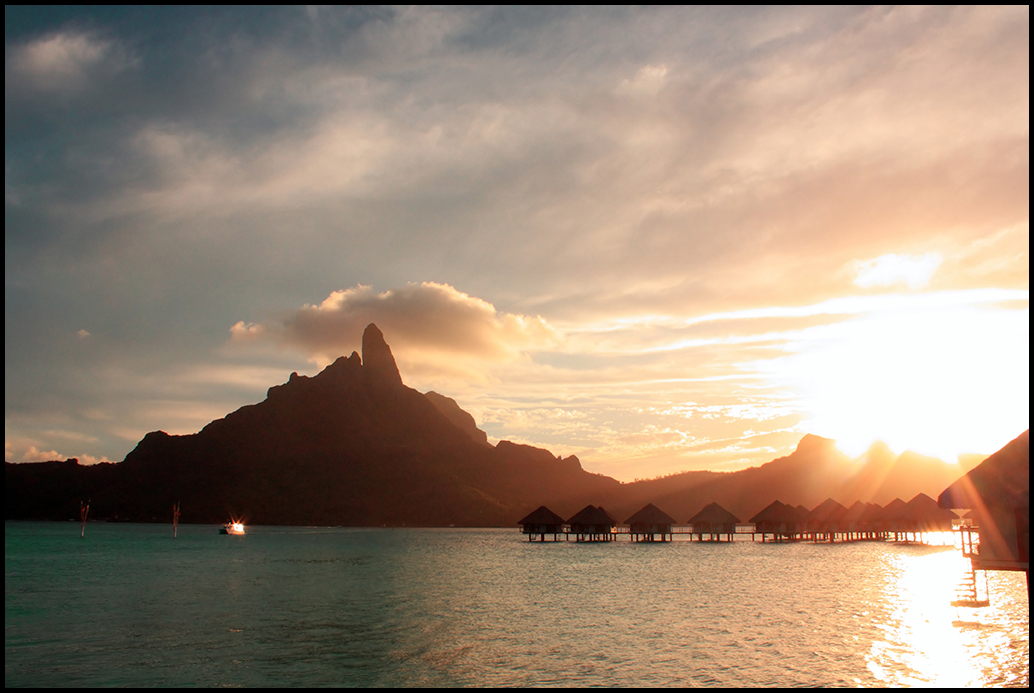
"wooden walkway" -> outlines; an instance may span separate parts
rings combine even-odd
[[[677,526],[672,528],[670,533],[647,535],[631,532],[628,526],[614,527],[610,533],[589,535],[572,532],[567,528],[559,532],[542,534],[535,532],[529,533],[519,530],[522,534],[528,534],[529,542],[540,541],[573,541],[585,543],[611,542],[626,538],[630,541],[652,543],[682,541],[731,542],[748,536],[754,541],[782,543],[799,542],[826,543],[840,543],[864,541],[889,541],[901,543],[927,543],[923,532],[901,531],[859,532],[838,531],[826,532],[759,532],[753,524],[736,525],[736,531],[731,534],[725,533],[715,534],[694,531],[691,526]]]

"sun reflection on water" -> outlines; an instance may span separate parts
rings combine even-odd
[[[956,551],[942,551],[911,554],[886,554],[887,588],[886,601],[892,608],[881,628],[884,638],[875,640],[867,657],[867,668],[877,680],[889,685],[926,686],[983,686],[1017,682],[1004,680],[1013,644],[1005,631],[991,624],[999,621],[993,595],[990,606],[978,609],[950,606],[960,583],[969,568],[969,561]]]

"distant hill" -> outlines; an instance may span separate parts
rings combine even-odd
[[[471,416],[452,399],[434,392],[423,394],[404,385],[392,354],[379,329],[371,324],[363,334],[362,353],[340,358],[313,378],[293,374],[286,383],[269,389],[265,401],[240,408],[191,435],[175,436],[159,431],[148,433],[122,463],[86,467],[74,461],[5,465],[5,519],[63,519],[77,516],[80,500],[91,500],[91,518],[168,521],[174,501],[182,504],[183,521],[219,523],[233,515],[255,524],[302,524],[376,526],[512,526],[521,517],[543,503],[567,518],[589,503],[603,506],[620,522],[650,502],[683,523],[713,501],[745,520],[775,500],[811,508],[830,496],[847,507],[856,500],[885,503],[897,496],[907,501],[921,491],[933,497],[967,470],[909,453],[897,457],[879,444],[855,461],[837,450],[833,441],[808,434],[792,454],[757,467],[729,473],[691,472],[627,484],[583,470],[577,457],[560,458],[544,449],[502,441],[492,447]]]
[[[657,506],[683,523],[712,502],[716,502],[744,521],[776,499],[794,505],[803,504],[811,508],[842,488],[853,472],[854,463],[835,447],[834,441],[812,435],[806,435],[792,454],[760,466],[729,473],[693,472],[661,479],[641,481],[630,484],[626,503],[613,502],[614,510],[620,514],[634,512],[640,500],[649,498]]]
[[[760,466],[729,473],[693,472],[623,485],[620,493],[612,498],[611,505],[617,514],[631,513],[650,501],[683,523],[711,502],[717,502],[744,522],[774,500],[812,508],[831,497],[847,507],[859,500],[885,505],[896,497],[908,501],[920,492],[934,497],[949,484],[976,465],[977,460],[967,460],[967,465],[950,464],[910,452],[896,456],[882,443],[875,445],[860,458],[853,460],[837,449],[833,440],[805,434],[793,453]]]

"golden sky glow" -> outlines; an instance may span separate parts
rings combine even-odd
[[[154,8],[8,12],[5,33],[6,225],[5,457],[17,461],[59,458],[120,459],[151,429],[185,434],[263,395],[293,371],[309,373],[358,347],[364,325],[376,321],[395,352],[407,385],[453,396],[494,439],[508,438],[579,456],[587,468],[627,480],[694,468],[735,469],[788,453],[806,432],[836,438],[846,452],[861,452],[874,440],[943,457],[992,452],[1029,427],[1029,8],[924,8],[380,9],[281,9],[241,12]]]

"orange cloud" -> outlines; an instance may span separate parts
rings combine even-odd
[[[236,342],[253,341],[271,335],[282,343],[301,349],[314,361],[327,362],[358,347],[360,337],[367,323],[376,323],[386,335],[393,349],[408,359],[418,361],[439,356],[454,357],[458,355],[488,361],[511,361],[527,350],[547,348],[559,342],[559,334],[541,317],[498,312],[492,304],[464,293],[446,284],[423,282],[377,293],[367,285],[334,291],[319,305],[307,305],[287,315],[280,325],[273,327],[239,322],[231,328],[232,338]]]

